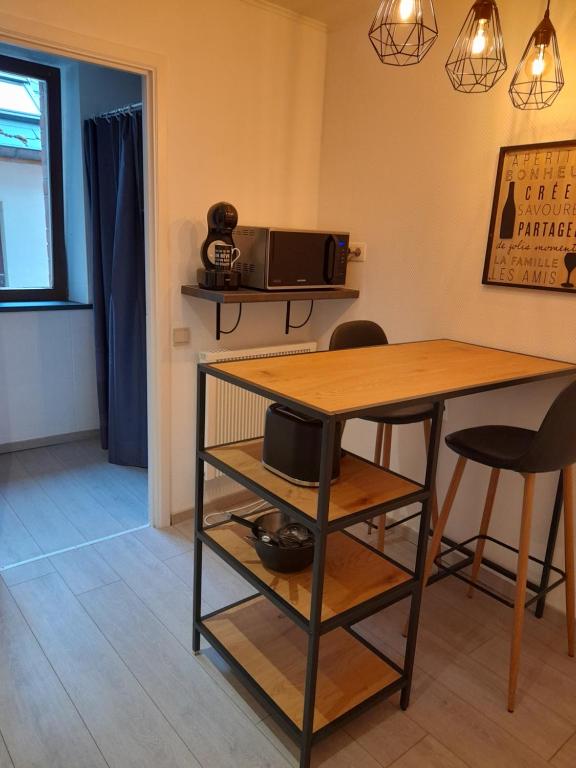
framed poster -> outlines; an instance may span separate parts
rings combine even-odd
[[[490,225],[483,277],[484,284],[576,293],[576,140],[562,142],[506,147],[501,148]]]

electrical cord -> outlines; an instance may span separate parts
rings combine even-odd
[[[217,525],[227,520],[221,520],[222,516],[233,514],[244,511],[245,512],[244,517],[260,511],[265,511],[274,509],[274,507],[270,505],[265,501],[259,501],[249,504],[240,506],[235,508],[222,510],[217,512],[210,513],[204,517],[204,524],[209,526],[213,524]],[[219,518],[219,522],[213,522],[215,518]]]
[[[291,329],[298,329],[304,327],[309,321],[311,317],[313,311],[314,305],[314,300],[311,300],[310,305],[310,309],[308,314],[306,318],[302,323],[295,325],[290,324],[287,326]]]
[[[235,324],[230,330],[226,330],[220,329],[220,334],[222,334],[227,335],[232,333],[238,328],[242,316],[242,312],[243,304],[239,303],[239,307],[237,319]]]

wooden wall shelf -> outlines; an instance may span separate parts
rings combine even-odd
[[[267,291],[243,288],[237,290],[223,291],[205,289],[197,285],[184,285],[180,287],[182,294],[216,303],[216,337],[218,341],[221,335],[232,333],[237,327],[240,321],[243,303],[271,303],[286,302],[285,334],[289,334],[290,329],[303,327],[310,319],[315,301],[354,299],[359,297],[359,290],[344,287],[320,289],[314,289]],[[291,305],[293,301],[311,301],[310,312],[305,322],[299,325],[291,325],[290,319],[291,311]],[[232,330],[224,331],[221,327],[221,304],[235,304],[239,306],[238,319]]]
[[[205,289],[197,285],[182,285],[181,293],[214,302],[227,304],[240,303],[260,303],[292,301],[354,299],[359,297],[359,290],[344,287],[338,288],[267,291],[243,288],[237,290],[223,291]]]

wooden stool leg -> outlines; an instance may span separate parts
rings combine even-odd
[[[442,508],[437,525],[434,530],[432,540],[429,546],[425,567],[424,582],[425,587],[430,576],[435,559],[440,549],[441,541],[455,498],[467,462],[466,458],[459,456]]]
[[[392,424],[384,424],[384,435],[382,457],[382,466],[389,469],[391,458],[392,432]],[[378,517],[378,533],[377,548],[384,551],[386,515],[385,514]]]
[[[438,522],[438,503],[436,490],[434,486],[432,489],[431,506],[431,518],[432,528],[435,528]],[[426,455],[428,455],[430,445],[432,420],[425,420],[423,423],[424,434]]]
[[[496,493],[501,469],[493,468],[491,472],[479,534],[481,537],[487,535],[491,518]],[[474,592],[474,584],[476,583],[482,559],[485,546],[485,539],[479,538],[477,542],[471,576],[471,580],[473,583],[469,586],[468,597],[472,599]]]
[[[442,538],[449,515],[467,462],[466,458],[459,456],[442,508],[437,525],[435,528],[431,543],[429,544],[423,579],[423,586],[426,587],[430,576],[435,559],[440,548]],[[406,622],[402,633],[406,638],[408,631],[408,622]]]
[[[508,696],[508,711],[513,713],[515,706],[515,700],[518,677],[525,606],[528,565],[535,478],[535,474],[525,474],[525,479],[520,538],[517,571],[513,634],[512,638],[510,662]]]
[[[573,658],[575,651],[575,638],[574,634],[575,624],[575,598],[574,565],[574,508],[573,485],[573,465],[563,468],[564,508],[564,523],[566,590],[566,612],[568,647],[568,654]]]

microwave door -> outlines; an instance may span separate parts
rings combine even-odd
[[[320,287],[330,282],[333,274],[336,256],[334,238],[329,235],[317,233],[271,231],[268,271],[268,284],[270,288],[286,286],[295,287],[316,286]]]

